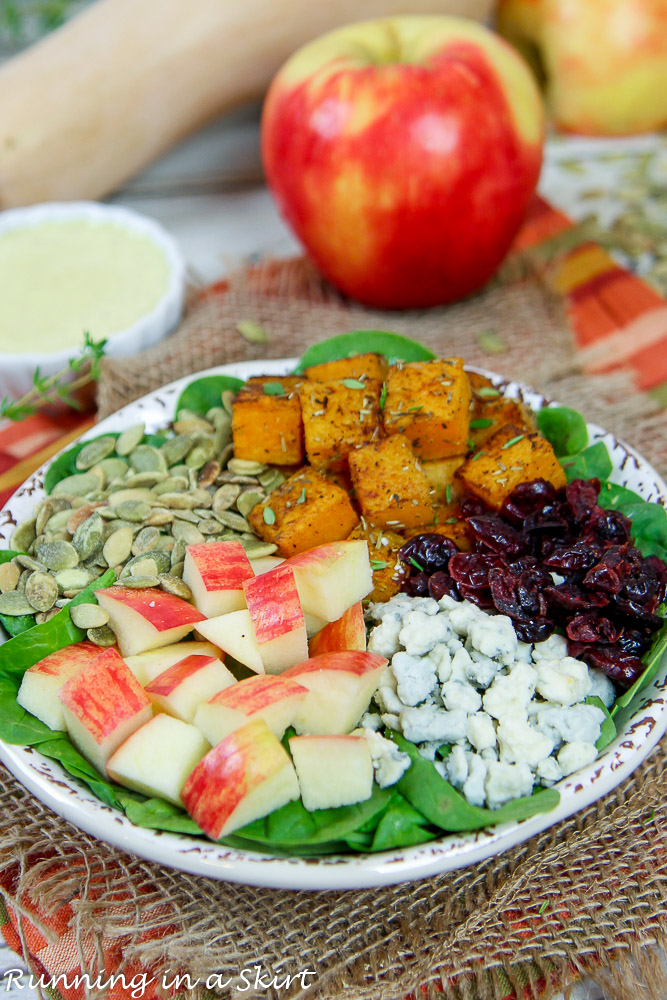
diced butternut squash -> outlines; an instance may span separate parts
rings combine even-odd
[[[431,523],[434,519],[429,483],[406,437],[399,435],[393,435],[388,438],[359,448],[349,454],[350,471],[357,501],[365,518],[376,526],[398,529]]]
[[[504,425],[510,424],[523,430],[531,432],[536,430],[536,422],[533,414],[520,400],[503,397],[487,377],[470,371],[469,375],[473,396],[473,402],[470,426],[470,441],[475,452]]]
[[[318,470],[345,467],[347,454],[353,449],[378,438],[381,430],[381,410],[380,401],[382,385],[378,380],[347,378],[342,381],[311,382],[307,381],[300,386],[299,393],[303,419],[306,451],[310,464]]]
[[[427,461],[422,461],[422,467],[430,486],[433,505],[449,504],[461,494],[461,484],[455,478],[456,471],[465,461],[466,455],[459,455],[451,458]]]
[[[304,458],[303,425],[298,390],[303,378],[294,376],[260,376],[250,378],[239,391],[233,403],[232,431],[235,457],[270,464],[293,466],[302,463]]]
[[[345,378],[364,378],[383,382],[386,376],[388,365],[386,358],[382,355],[373,353],[366,353],[347,358],[334,360],[307,368],[304,373],[308,379],[316,381],[326,381],[339,380]]]
[[[248,520],[254,532],[267,541],[275,543],[281,555],[288,557],[307,550],[323,543],[345,539],[359,522],[359,518],[351,503],[346,491],[314,470],[307,467],[289,477],[262,503],[255,506],[248,515]]]
[[[469,491],[482,499],[492,507],[500,507],[504,499],[518,484],[540,478],[550,482],[557,490],[565,485],[565,474],[548,441],[537,432],[526,432],[517,426],[507,425],[491,437],[477,453],[470,457],[458,471],[457,475]]]
[[[373,590],[363,602],[386,602],[399,591],[401,581],[408,576],[408,568],[398,559],[398,551],[405,541],[404,537],[389,529],[382,529],[365,522],[356,527],[350,535],[350,539],[366,539],[368,543],[370,563],[373,575]],[[417,528],[414,533],[422,532],[424,528]]]
[[[471,391],[467,373],[463,369],[461,359],[447,359],[423,362],[401,363],[390,367],[387,374],[384,419],[386,432],[391,435],[405,434],[411,442],[417,455],[424,459],[438,459],[464,454],[468,449]]]

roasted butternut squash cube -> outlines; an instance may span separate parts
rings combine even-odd
[[[490,380],[481,374],[470,372],[469,376],[473,397],[473,402],[470,425],[470,436],[471,450],[475,451],[504,425],[510,424],[523,430],[531,432],[537,429],[535,417],[530,409],[518,399],[503,397]]]
[[[400,435],[394,435],[383,440],[360,447],[348,455],[350,471],[357,501],[365,518],[376,526],[398,529],[427,524],[434,520],[429,483],[408,439]]]
[[[250,378],[239,391],[233,403],[232,430],[235,457],[270,464],[293,466],[302,463],[304,458],[303,425],[298,390],[303,378],[295,376],[260,376]]]
[[[334,360],[307,368],[304,373],[308,379],[316,381],[326,381],[339,380],[344,378],[369,379],[383,382],[386,376],[388,365],[387,359],[383,355],[372,353],[366,353],[347,358]]]
[[[399,363],[390,367],[387,374],[384,413],[385,429],[388,435],[404,434],[409,438],[417,455],[424,459],[440,459],[465,453],[468,447],[471,391],[467,373],[463,370],[461,358],[409,363]]]
[[[507,425],[494,434],[479,451],[470,457],[458,471],[457,475],[469,491],[483,500],[492,507],[500,507],[504,499],[518,484],[541,478],[549,482],[558,490],[566,484],[565,474],[549,442],[537,432],[526,432],[519,427]]]
[[[376,380],[361,380],[354,378],[347,378],[342,381],[303,382],[299,388],[299,393],[304,427],[305,447],[310,465],[319,470],[346,467],[346,457],[351,450],[379,437],[381,428],[381,383]]]
[[[314,470],[306,467],[289,477],[267,497],[264,502],[255,506],[248,515],[248,520],[254,532],[265,540],[276,544],[281,555],[288,557],[327,542],[345,539],[359,522],[359,517],[352,505],[346,491]]]
[[[430,486],[433,505],[448,504],[458,498],[461,493],[461,487],[459,482],[455,477],[456,470],[464,463],[466,456],[462,455],[445,459],[426,461],[422,461],[422,467]]]
[[[373,576],[373,589],[363,602],[386,602],[399,591],[401,582],[408,574],[407,567],[398,559],[398,551],[405,541],[404,537],[391,530],[379,528],[364,521],[351,532],[349,539],[364,539],[368,542],[370,564]]]

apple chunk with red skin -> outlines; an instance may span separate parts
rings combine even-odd
[[[326,735],[346,733],[353,729],[368,706],[387,664],[387,659],[374,653],[365,651],[340,651],[321,654],[289,669],[281,676],[295,681],[308,689],[309,693],[297,709],[293,723],[298,734]]]
[[[151,718],[152,712],[149,698],[115,648],[107,648],[62,687],[58,696],[62,704],[64,717],[70,737],[81,753],[104,775],[106,762],[119,746],[137,729]]]
[[[137,589],[115,586],[94,592],[99,604],[109,615],[110,626],[115,633],[122,656],[132,655],[177,642],[190,632],[205,616],[186,601],[156,588]]]
[[[243,679],[233,686],[218,693],[198,707],[193,722],[213,746],[230,733],[255,718],[262,718],[276,737],[280,739],[288,725],[292,723],[298,705],[308,693],[307,688],[282,676],[264,675]]]
[[[186,548],[183,575],[183,580],[191,589],[196,607],[208,618],[243,609],[246,605],[243,589],[243,582],[254,577],[254,572],[245,551],[239,542],[231,541],[191,545]]]
[[[161,711],[187,722],[192,722],[199,705],[224,689],[237,683],[236,679],[220,660],[215,657],[194,654],[182,659],[163,672],[146,685],[145,690],[149,696],[155,711]]]
[[[18,704],[53,730],[64,731],[67,727],[64,719],[62,703],[58,696],[61,687],[100,654],[100,647],[88,642],[82,642],[67,646],[50,654],[25,671],[17,697]]]
[[[308,657],[307,633],[305,620],[293,571],[287,562],[257,577],[245,581],[243,585],[248,609],[265,672],[276,674]]]
[[[289,745],[297,775],[304,807],[310,811],[349,805],[368,799],[372,793],[373,777],[373,766],[369,745],[364,737],[349,735],[303,735],[290,738]]]
[[[162,713],[155,716],[134,732],[115,752],[107,764],[107,773],[116,782],[150,797],[159,796],[176,805],[181,805],[180,793],[189,774],[210,749],[210,744],[196,727]]]
[[[366,650],[366,631],[362,604],[360,600],[351,607],[336,621],[328,623],[325,627],[312,637],[309,643],[309,652],[311,657],[327,652],[334,652],[344,650]]]
[[[220,651],[218,647],[209,642],[186,641],[161,647],[138,654],[124,657],[126,663],[143,687],[166,670],[187,656],[192,655],[212,656],[220,659]]]
[[[249,611],[244,609],[213,618],[203,622],[197,626],[198,632],[240,663],[257,673],[264,673],[264,667],[259,645],[256,639]]]
[[[299,790],[297,778],[288,754],[262,719],[257,719],[234,731],[214,747],[197,765],[187,779],[181,795],[182,801],[189,814],[208,836],[216,840],[298,798]]]
[[[326,622],[338,621],[347,609],[368,595],[374,589],[367,542],[361,539],[327,543],[294,556],[286,561],[281,568],[288,567],[293,571],[299,596],[304,612]]]
[[[262,155],[268,184],[286,221],[324,275],[348,296],[381,308],[425,307],[459,299],[479,288],[491,277],[510,247],[529,207],[540,173],[544,130],[542,102],[531,72],[519,55],[489,30],[463,18],[404,16],[353,23],[313,40],[294,53],[274,78],[265,101],[262,118]],[[591,7],[593,3],[568,2],[571,7]]]

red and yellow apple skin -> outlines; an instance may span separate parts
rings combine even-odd
[[[110,624],[116,636],[122,656],[134,655],[178,641],[191,631],[197,623],[205,620],[205,616],[186,601],[156,588],[134,589],[120,585],[94,592],[100,606],[109,613]]]
[[[340,619],[329,623],[309,640],[309,656],[313,657],[326,652],[335,652],[343,650],[366,650],[366,631],[364,619],[362,602],[359,601],[346,610]]]
[[[498,1],[498,30],[537,66],[538,74],[544,78],[547,105],[554,122],[563,129],[589,135],[622,135],[663,128],[667,123],[667,5],[664,0],[503,0]]]
[[[502,39],[475,23],[456,18],[408,16],[353,24],[318,38],[295,53],[281,69],[268,91],[262,118],[262,153],[268,183],[286,220],[323,274],[347,295],[373,306],[399,308],[428,306],[459,299],[483,285],[497,269],[523,219],[541,171],[544,109],[530,69]]]

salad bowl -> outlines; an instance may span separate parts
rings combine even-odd
[[[593,763],[557,783],[560,800],[554,808],[525,819],[465,833],[447,834],[423,844],[380,853],[309,856],[284,856],[228,847],[200,837],[136,826],[125,814],[95,797],[83,784],[64,772],[58,762],[39,753],[38,748],[0,741],[0,760],[34,796],[80,829],[127,852],[181,871],[244,884],[300,890],[357,889],[418,879],[474,864],[520,843],[593,803],[616,787],[640,765],[667,730],[667,707],[662,693],[667,682],[667,656],[663,658],[654,678],[619,717],[618,734]],[[591,442],[604,441],[614,466],[610,480],[633,491],[646,500],[665,505],[667,487],[658,474],[636,451],[596,425],[587,425]],[[144,422],[147,432],[157,432],[171,420],[181,392],[195,377],[190,375],[133,402],[82,436],[82,441]],[[12,497],[0,514],[0,550],[10,548],[14,526],[29,517],[35,505],[44,498],[44,479],[48,464],[37,471]],[[197,377],[221,374],[244,379],[256,375],[282,375],[294,370],[296,358],[231,364],[199,373]],[[536,412],[549,404],[543,396],[515,382],[509,382],[492,373],[482,372],[507,396],[518,397]]]

